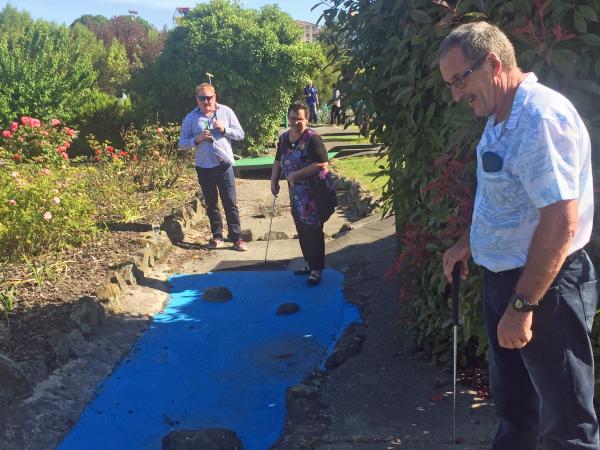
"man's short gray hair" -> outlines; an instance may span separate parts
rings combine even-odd
[[[457,47],[461,49],[469,62],[474,63],[483,58],[486,54],[495,53],[499,58],[502,63],[504,69],[510,70],[517,66],[514,48],[507,36],[498,27],[482,21],[460,25],[456,28],[445,38],[440,47],[438,56],[440,60],[451,48]]]

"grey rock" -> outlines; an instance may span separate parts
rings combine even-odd
[[[248,229],[246,229],[241,231],[241,237],[244,241],[249,242],[253,241],[253,234],[252,230]]]
[[[49,331],[48,334],[49,341],[59,363],[65,363],[70,359],[81,355],[85,352],[86,346],[86,339],[80,331],[76,329],[67,334],[55,329]]]
[[[299,305],[295,303],[284,303],[277,308],[276,314],[279,315],[288,315],[293,314],[299,311],[300,309]]]
[[[366,335],[366,328],[364,324],[353,323],[348,326],[333,352],[326,360],[324,365],[328,370],[332,370],[342,365],[347,359],[360,352],[362,345],[362,343]]]
[[[162,450],[243,450],[243,444],[234,431],[225,429],[211,428],[196,430],[175,430],[164,437],[162,441]]]
[[[290,239],[289,235],[287,233],[280,231],[273,231],[266,233],[260,238],[257,240],[271,240],[269,241],[277,240],[281,240]]]
[[[293,399],[300,398],[313,398],[317,395],[318,391],[318,387],[305,384],[301,383],[293,386],[289,388],[286,392],[286,396]]]
[[[95,333],[104,321],[106,315],[104,307],[95,297],[85,296],[77,300],[71,307],[70,319],[74,322],[84,335],[88,337]]]
[[[6,322],[2,319],[0,319],[0,342],[4,342],[8,340],[10,337],[10,331],[9,327]]]
[[[32,386],[20,367],[12,360],[7,356],[0,352],[0,406],[3,406],[19,398],[21,398],[31,394],[32,390]]]
[[[170,215],[166,217],[162,227],[166,233],[171,243],[176,244],[183,242],[185,236],[184,232],[185,226],[183,220],[174,216],[175,215]]]
[[[221,286],[211,287],[206,289],[203,294],[203,300],[211,302],[225,302],[230,300],[234,297],[232,293],[227,287]]]

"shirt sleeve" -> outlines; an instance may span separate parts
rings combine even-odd
[[[578,199],[579,193],[580,152],[582,147],[581,136],[573,125],[565,121],[542,119],[536,133],[529,133],[535,137],[523,141],[519,157],[519,175],[524,187],[536,208],[541,208],[562,200]]]
[[[285,136],[283,133],[279,138],[278,140],[276,153],[275,158],[276,161],[281,161],[282,156],[281,147],[282,140],[286,137]]]
[[[328,155],[323,141],[320,135],[314,134],[311,138],[308,144],[307,149],[308,154],[312,162],[321,163],[328,162]]]
[[[244,130],[242,128],[237,117],[232,109],[227,109],[227,123],[225,126],[225,132],[224,136],[231,140],[243,140],[245,136]]]
[[[180,136],[178,145],[179,149],[185,149],[194,148],[196,144],[194,140],[195,138],[193,134],[192,127],[192,117],[189,113],[184,119],[181,128],[180,132]]]

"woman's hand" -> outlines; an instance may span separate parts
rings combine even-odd
[[[280,190],[279,182],[277,181],[275,181],[271,183],[271,191],[274,196],[277,196]]]
[[[293,187],[297,180],[296,173],[294,172],[287,177],[288,184],[289,182],[290,187]]]

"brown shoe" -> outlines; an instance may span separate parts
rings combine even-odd
[[[238,239],[234,244],[232,248],[237,251],[247,251],[248,249],[247,244],[244,240],[240,239]]]

